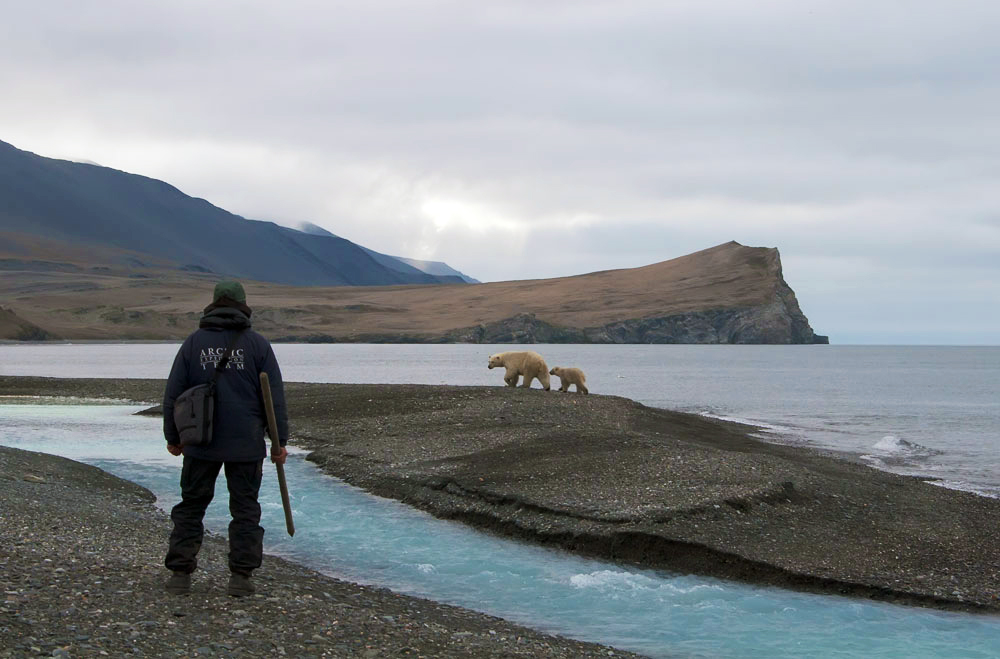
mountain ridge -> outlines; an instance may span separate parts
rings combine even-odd
[[[406,273],[422,273],[440,277],[448,281],[471,283],[480,283],[480,282],[449,266],[445,262],[433,261],[425,261],[403,257],[384,254],[366,247],[361,247],[379,263],[391,269]],[[338,237],[331,232],[311,222],[300,222],[296,229],[307,234],[323,236]]]
[[[64,241],[68,245],[81,244],[139,252],[153,258],[175,263],[177,268],[193,268],[237,278],[305,286],[461,283],[461,277],[437,277],[400,263],[398,267],[386,267],[359,245],[333,234],[306,233],[271,222],[244,218],[218,207],[201,198],[191,197],[165,181],[101,166],[42,157],[0,141],[0,233],[29,234]]]
[[[311,223],[303,231],[235,215],[159,180],[94,165],[44,158],[0,142],[0,304],[0,340],[171,340],[185,337],[195,325],[217,279],[234,277],[244,281],[254,310],[254,326],[276,341],[431,342],[525,343],[544,342],[628,343],[824,343],[827,339],[814,333],[784,277],[777,248],[747,247],[733,241],[666,261],[635,268],[600,271],[560,278],[465,284],[465,276],[443,264],[402,260],[355,244]],[[457,274],[435,275],[421,270],[441,266]]]

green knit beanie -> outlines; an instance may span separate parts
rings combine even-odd
[[[213,303],[218,302],[221,298],[225,297],[240,303],[246,303],[246,297],[244,289],[240,283],[235,281],[221,281],[215,287],[213,297]]]

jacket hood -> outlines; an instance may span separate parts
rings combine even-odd
[[[250,317],[241,310],[233,307],[225,306],[218,306],[213,304],[206,307],[204,314],[200,320],[199,324],[199,328],[214,328],[226,330],[239,329],[247,329],[251,327],[251,322]]]

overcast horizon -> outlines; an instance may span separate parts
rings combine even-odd
[[[63,1],[5,4],[0,32],[0,140],[39,155],[88,162],[156,178],[239,215],[295,227],[307,221],[378,252],[445,263],[480,281],[545,278],[648,265],[728,242],[779,248],[785,277],[814,330],[838,344],[1000,344],[1000,46],[1000,4],[981,2],[635,2],[294,2],[290,3]]]

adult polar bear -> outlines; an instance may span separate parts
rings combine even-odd
[[[488,368],[503,367],[507,370],[504,377],[507,386],[516,387],[520,376],[524,375],[523,388],[530,388],[532,380],[536,377],[545,390],[550,390],[549,370],[541,355],[533,351],[509,351],[495,354],[489,357]]]

